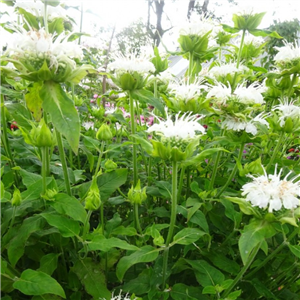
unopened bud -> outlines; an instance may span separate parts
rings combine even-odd
[[[96,210],[100,207],[101,203],[101,198],[99,190],[97,183],[97,177],[93,177],[92,183],[87,196],[85,200],[85,209],[90,210]]]
[[[104,141],[111,140],[113,136],[110,128],[107,124],[102,124],[98,131],[97,130],[96,137],[99,141],[100,140]]]
[[[140,204],[144,201],[145,201],[147,197],[146,192],[146,188],[145,186],[142,190],[141,188],[140,181],[139,179],[138,182],[134,189],[134,187],[132,186],[128,193],[128,197],[129,201],[133,204]]]
[[[15,188],[15,189],[13,193],[13,197],[11,201],[12,206],[19,206],[21,203],[22,199],[21,194],[19,189]]]

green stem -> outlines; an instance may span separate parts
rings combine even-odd
[[[186,195],[186,199],[188,199],[190,190],[190,180],[191,182],[190,177],[190,169],[191,168],[187,167],[187,180]]]
[[[189,79],[189,83],[191,83],[190,80],[192,79],[193,63],[193,54],[191,51],[189,54],[189,62],[188,71]]]
[[[45,30],[46,34],[49,34],[48,26],[47,15],[47,1],[44,1],[44,22]]]
[[[271,254],[267,257],[253,270],[248,274],[245,277],[245,279],[251,278],[254,274],[260,270],[263,266],[277,255],[289,242],[290,241],[299,233],[299,229],[297,226],[285,242],[281,243]]]
[[[281,146],[282,142],[284,138],[284,133],[283,130],[280,134],[279,139],[275,148],[272,155],[270,160],[267,166],[266,167],[266,173],[270,167],[271,167],[276,156]]]
[[[7,125],[5,109],[4,102],[4,97],[1,93],[1,121],[3,128],[2,134],[1,135],[1,139],[5,152],[9,159],[9,164],[10,168],[12,168],[16,166],[16,165],[13,158],[9,143],[7,133]],[[19,185],[19,178],[17,173],[15,169],[14,172],[14,177],[15,183],[18,188]]]
[[[134,216],[136,228],[139,233],[142,234],[142,230],[139,219],[139,205],[138,203],[134,203],[133,210],[134,208]]]
[[[185,167],[183,167],[182,166],[179,180],[178,189],[178,199],[180,199],[182,191],[183,185],[183,180],[185,172]]]
[[[43,147],[41,148],[42,154],[42,168],[41,172],[42,178],[42,195],[44,195],[46,193],[47,185],[46,179],[47,175],[47,155],[48,147]]]
[[[132,138],[133,146],[133,186],[135,187],[137,183],[138,179],[137,157],[137,149],[136,140],[134,137]],[[131,130],[131,134],[134,135],[136,132],[135,109],[134,111],[134,101],[130,92],[129,91],[130,108],[130,112]]]
[[[92,213],[92,210],[88,210],[87,216],[85,221],[82,233],[82,237],[83,241],[85,241],[85,237],[88,231],[90,226],[89,225],[90,218]]]
[[[175,225],[176,220],[177,200],[177,181],[178,165],[176,161],[172,161],[172,194],[171,209],[171,213],[170,224],[166,241],[166,249],[164,250],[163,261],[163,268],[162,272],[163,272],[162,282],[162,286],[163,290],[165,288],[166,280],[167,267],[168,261],[169,245],[173,237],[173,233]]]
[[[240,280],[244,274],[248,269],[252,263],[258,252],[261,246],[262,242],[260,244],[259,242],[256,246],[252,251],[249,257],[247,262],[238,274],[226,291],[225,291],[223,296],[221,297],[225,299],[230,293],[231,291],[236,285]]]
[[[215,180],[217,172],[217,171],[219,164],[221,156],[221,152],[220,150],[217,154],[217,155],[214,166],[209,186],[209,190],[213,190]]]
[[[218,193],[216,196],[217,199],[224,191],[232,181],[232,180],[235,175],[238,168],[236,163],[227,181],[220,191]],[[244,143],[242,143],[239,151],[238,157],[238,161],[241,162],[242,157],[244,148]]]
[[[287,96],[289,97],[293,96],[292,95],[293,86],[295,85],[297,78],[296,74],[293,74],[292,81],[291,79],[291,84],[289,88]]]
[[[102,158],[104,150],[105,145],[105,141],[102,141],[100,148],[100,151],[97,163],[95,172],[95,176],[97,176],[98,172],[99,172]]]
[[[100,210],[101,223],[102,233],[104,236],[104,207],[103,203],[101,203]]]
[[[61,136],[60,132],[56,129],[56,135],[59,152],[61,162],[63,170],[64,177],[66,190],[68,195],[71,196],[71,192],[69,176],[67,166],[65,154]]]
[[[246,30],[245,32],[245,28],[242,33],[241,43],[240,46],[238,54],[236,67],[239,68],[241,57],[242,50],[244,42],[245,34]]]

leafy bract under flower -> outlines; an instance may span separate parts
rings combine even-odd
[[[290,102],[286,99],[282,101],[281,100],[281,104],[274,106],[272,110],[275,111],[279,111],[281,115],[279,118],[281,128],[282,127],[283,127],[287,118],[296,119],[296,118],[300,119],[300,107],[294,104],[296,102]]]
[[[275,55],[274,60],[277,65],[285,66],[284,65],[293,61],[300,60],[300,50],[299,46],[296,46],[291,43],[285,42],[285,45],[282,47],[273,47],[279,52]]]
[[[197,117],[186,113],[179,117],[180,111],[175,117],[175,121],[173,121],[171,116],[167,114],[167,121],[162,121],[157,118],[159,122],[150,127],[147,131],[148,133],[155,132],[160,135],[167,139],[184,140],[188,141],[188,140],[196,138],[198,132],[205,133],[205,128],[196,121]]]
[[[280,179],[282,170],[277,174],[277,166],[276,164],[275,175],[267,174],[264,169],[264,175],[256,177],[252,175],[246,175],[254,180],[242,186],[242,195],[246,196],[246,200],[250,202],[253,206],[257,206],[264,209],[268,207],[268,211],[271,212],[274,210],[277,211],[283,208],[288,209],[292,209],[297,208],[300,204],[299,195],[300,197],[300,181],[295,181],[299,176],[299,175],[295,177],[289,181],[287,179],[291,173],[290,171],[283,180]]]

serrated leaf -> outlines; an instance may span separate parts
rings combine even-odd
[[[60,215],[57,215],[49,213],[41,213],[43,214],[39,214],[44,218],[45,218],[49,225],[53,226],[53,227],[57,228],[63,237],[72,237],[78,235],[80,231],[80,227],[77,221],[72,220]]]
[[[8,256],[9,260],[13,267],[14,266],[15,266],[18,261],[22,256],[24,253],[25,245],[27,240],[32,233],[42,229],[45,223],[45,222],[41,216],[37,215],[39,216],[28,217],[30,218],[25,219],[18,231],[17,235],[11,240],[8,246]]]
[[[37,270],[43,272],[51,276],[54,271],[56,270],[57,266],[58,256],[59,258],[60,254],[59,254],[52,253],[45,255],[41,258],[40,263],[40,268]]]
[[[121,258],[117,266],[116,272],[117,278],[121,281],[122,281],[125,274],[128,269],[132,266],[138,263],[147,262],[151,262],[155,260],[158,256],[159,250],[151,246],[144,246],[137,251],[128,256],[125,256]]]
[[[32,87],[28,87],[28,90],[29,92],[25,94],[25,98],[28,109],[30,110],[33,116],[36,121],[40,121],[42,116],[42,105],[43,101],[40,96],[40,91],[42,87],[42,84],[39,82],[35,82]]]
[[[244,264],[245,265],[247,261],[250,254],[254,247],[264,240],[265,238],[269,238],[273,236],[276,232],[276,231],[272,225],[272,224],[259,220],[254,220],[254,221],[244,227],[244,229],[238,243],[241,257]]]
[[[188,245],[193,243],[203,236],[204,235],[208,234],[196,228],[184,228],[184,229],[180,231],[174,236],[173,241],[170,245],[171,246],[176,245],[174,244]]]
[[[66,298],[65,293],[63,289],[59,283],[53,278],[47,274],[39,271],[35,271],[30,269],[27,269],[22,273],[20,278],[13,284],[14,287],[26,295],[35,295],[52,294],[57,295],[65,299]]]
[[[67,215],[73,219],[81,222],[84,223],[86,219],[87,215],[86,211],[83,206],[79,201],[79,200],[74,197],[70,196],[66,194],[61,193],[56,195],[55,196],[55,201],[49,201],[50,206],[52,206],[58,213],[63,215]]]
[[[45,81],[40,91],[40,96],[43,100],[43,109],[51,115],[51,119],[55,127],[61,134],[65,136],[68,142],[75,154],[77,154],[79,144],[80,128],[80,123],[78,113],[75,107],[74,103],[67,95],[63,90],[59,84],[51,81]]]
[[[186,260],[187,263],[192,267],[195,272],[196,277],[198,282],[204,287],[209,286],[216,286],[217,284],[221,285],[224,281],[225,277],[222,272],[212,266],[207,262],[203,260]]]
[[[164,106],[162,102],[157,98],[154,97],[153,93],[147,90],[141,89],[139,90],[135,90],[130,93],[132,93],[132,97],[136,100],[139,100],[139,102],[150,105],[154,106],[155,108],[159,110],[162,115],[166,114],[165,113]]]
[[[109,251],[112,248],[117,248],[134,251],[139,250],[139,248],[133,245],[128,244],[126,241],[119,239],[114,237],[106,239],[103,235],[100,235],[95,237],[90,241],[88,243],[88,248],[90,251],[99,250],[105,252]]]

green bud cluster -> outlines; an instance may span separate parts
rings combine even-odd
[[[100,207],[101,203],[101,198],[99,189],[97,183],[97,177],[93,177],[92,183],[89,190],[86,198],[85,199],[85,209],[94,211],[95,210],[96,210]]]
[[[113,135],[109,126],[110,125],[108,125],[104,123],[104,125],[103,123],[99,129],[96,134],[96,138],[101,141],[105,141],[110,140],[113,138]]]
[[[147,199],[146,191],[146,187],[142,188],[141,187],[140,180],[138,180],[138,182],[136,186],[134,187],[132,186],[129,191],[128,194],[128,200],[133,204],[139,204],[139,205]]]

